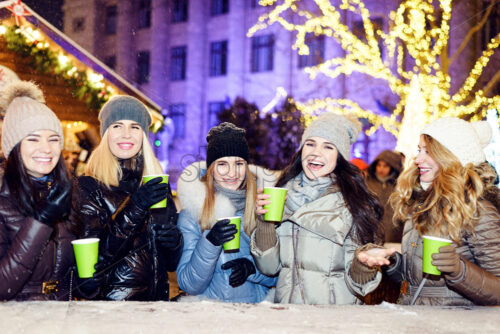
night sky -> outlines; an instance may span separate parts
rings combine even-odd
[[[64,0],[23,0],[24,3],[34,10],[45,19],[60,30],[62,30],[63,26],[63,16],[62,7]]]

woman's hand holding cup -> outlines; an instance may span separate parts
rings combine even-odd
[[[264,205],[270,204],[272,202],[268,199],[272,196],[263,193],[263,188],[258,188],[257,191],[256,208],[256,212],[258,215],[262,215],[268,212],[268,210],[264,208]]]

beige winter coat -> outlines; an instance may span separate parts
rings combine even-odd
[[[447,279],[442,276],[429,276],[420,295],[415,304],[434,305],[500,305],[500,213],[494,205],[487,201],[481,201],[482,207],[479,212],[480,218],[474,229],[474,234],[468,233],[463,236],[461,245],[457,246],[457,252],[465,262],[465,276],[454,282]],[[404,230],[402,243],[403,267],[403,278],[407,283],[406,294],[401,294],[401,304],[409,304],[411,299],[422,279],[422,240],[417,231],[410,222],[406,222]]]
[[[362,302],[355,295],[365,295],[375,289],[382,277],[378,272],[375,279],[364,285],[354,283],[347,274],[355,251],[360,245],[353,242],[351,237],[352,217],[346,205],[340,192],[331,188],[326,194],[314,201],[304,205],[297,210],[276,229],[278,242],[273,247],[263,252],[257,248],[255,241],[255,232],[252,236],[251,252],[260,271],[267,275],[279,275],[277,284],[275,301],[280,303],[331,304],[358,304]]]

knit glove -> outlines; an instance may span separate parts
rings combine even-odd
[[[71,204],[71,198],[72,184],[69,182],[65,184],[57,184],[52,187],[46,199],[36,210],[34,214],[35,218],[42,223],[51,227],[52,227],[65,216],[69,213]]]
[[[432,263],[440,271],[446,276],[446,278],[453,281],[463,277],[465,270],[465,266],[463,262],[453,246],[449,245],[440,247],[439,252],[432,255],[433,260]]]
[[[224,263],[221,267],[222,270],[233,269],[229,278],[229,284],[234,288],[240,286],[246,282],[247,278],[251,275],[257,273],[254,265],[251,261],[246,258],[238,258]]]
[[[157,177],[142,185],[138,189],[131,197],[131,200],[140,208],[144,210],[148,210],[150,206],[166,198],[167,196],[168,187],[166,183],[162,183],[162,177]]]
[[[233,239],[234,239],[236,232],[237,234],[237,229],[235,225],[230,223],[230,219],[224,219],[217,222],[211,229],[206,236],[207,240],[208,240],[215,246],[220,246],[224,243]]]

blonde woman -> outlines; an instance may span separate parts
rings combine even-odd
[[[135,98],[128,96],[116,96],[106,103],[99,114],[102,140],[91,156],[85,171],[85,176],[79,177],[79,200],[82,237],[100,237],[99,253],[101,258],[96,266],[97,270],[93,278],[80,282],[79,289],[83,297],[94,299],[119,300],[169,300],[169,289],[167,271],[175,271],[182,249],[182,236],[176,225],[177,215],[169,187],[156,178],[141,186],[142,175],[162,174],[161,166],[154,155],[146,134],[152,120],[145,106]],[[150,210],[149,206],[168,196],[167,208]]]
[[[261,168],[248,164],[249,152],[244,130],[229,123],[224,123],[211,129],[207,137],[207,160],[194,163],[185,169],[178,182],[178,193],[183,208],[179,216],[179,225],[184,237],[184,249],[177,271],[177,277],[180,288],[190,295],[199,295],[206,298],[232,302],[256,303],[263,300],[270,287],[274,285],[275,279],[263,275],[255,267],[249,248],[250,236],[256,225],[255,216],[256,184],[272,183],[273,176]],[[234,225],[229,225],[229,219],[218,221],[216,219],[231,216],[241,216],[241,227],[240,248],[238,253],[223,253],[222,244],[233,239],[236,232]]]
[[[378,266],[385,265],[388,274],[396,281],[406,281],[406,289],[400,297],[400,303],[409,304],[412,300],[421,305],[500,305],[500,192],[493,184],[496,177],[495,170],[486,163],[482,148],[491,140],[491,129],[486,122],[469,123],[457,118],[442,118],[429,123],[423,130],[420,137],[419,150],[413,165],[400,175],[395,192],[391,197],[395,218],[406,222],[403,234],[402,255],[391,250],[376,248],[358,252],[356,264],[351,270],[364,274],[352,276],[361,281],[369,280]],[[422,236],[427,234],[452,239],[452,245],[440,247],[438,254],[433,255],[433,263],[442,274],[438,276],[422,274]],[[417,294],[418,287],[426,277],[421,293]]]

